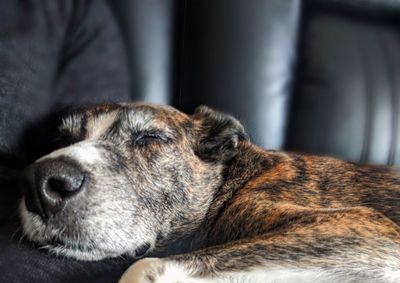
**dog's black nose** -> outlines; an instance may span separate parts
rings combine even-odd
[[[25,199],[27,209],[32,212],[39,214],[44,218],[48,218],[53,215],[59,212],[64,208],[67,201],[81,190],[85,179],[85,175],[79,167],[71,161],[53,159],[55,160],[48,160],[33,164],[27,171],[26,181],[27,179]]]

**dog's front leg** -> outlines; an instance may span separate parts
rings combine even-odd
[[[400,282],[400,232],[398,226],[381,214],[364,208],[354,208],[356,209],[317,211],[313,214],[307,213],[292,222],[280,232],[262,235],[208,248],[191,253],[162,258],[152,258],[140,260],[128,269],[121,279],[120,283],[171,283],[242,282],[260,282],[264,283],[273,282],[314,282]]]
[[[192,253],[163,258],[147,258],[140,260],[130,267],[121,278],[120,283],[248,283],[313,282],[326,283],[339,281],[339,276],[333,276],[336,270],[340,272],[339,265],[334,266],[325,257],[316,258],[312,254],[316,252],[311,243],[307,244],[303,243],[301,239],[290,237],[292,241],[273,242],[262,239],[256,239],[246,242],[242,241],[210,248]],[[317,249],[332,249],[332,246],[316,243]],[[340,262],[340,254],[335,256],[335,260]],[[344,280],[340,278],[342,282],[354,282]],[[329,265],[329,269],[324,265]],[[365,280],[361,282],[369,282]]]
[[[166,283],[188,283],[213,282],[210,280],[203,279],[192,276],[192,271],[188,269],[184,264],[180,263],[175,260],[168,258],[147,258],[140,260],[130,267],[124,274],[118,283],[157,283],[161,282]]]
[[[320,241],[312,243],[297,237],[295,239],[291,237],[286,241],[278,242],[271,242],[260,239],[249,242],[240,242],[227,246],[216,247],[189,254],[163,258],[147,258],[138,261],[127,270],[121,279],[120,283],[268,283],[290,282],[305,283],[311,282],[316,283],[342,282],[340,283],[369,282],[373,283],[400,282],[400,259],[398,243],[388,242],[384,239],[382,245],[361,246],[359,245],[364,239],[349,237],[340,238],[322,237]]]

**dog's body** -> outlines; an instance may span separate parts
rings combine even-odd
[[[233,118],[202,107],[193,116],[187,116],[171,108],[144,104],[102,105],[73,115],[66,119],[61,129],[64,136],[72,137],[71,145],[60,149],[38,160],[28,171],[29,192],[21,204],[21,213],[24,230],[30,239],[47,246],[54,252],[82,259],[92,260],[125,254],[136,256],[151,256],[135,263],[124,275],[120,282],[338,282],[400,282],[400,174],[396,168],[364,166],[324,157],[314,157],[263,150],[250,143],[240,123]],[[63,186],[51,184],[50,179],[62,180]]]

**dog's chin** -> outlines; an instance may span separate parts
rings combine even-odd
[[[85,247],[81,245],[78,247],[72,243],[73,244],[68,244],[64,245],[60,244],[49,243],[47,244],[42,244],[40,249],[44,249],[53,254],[60,256],[67,257],[82,261],[97,261],[109,258],[114,258],[122,255],[121,254],[89,247]]]
[[[92,240],[87,239],[85,240],[81,238],[78,242],[64,237],[60,237],[62,229],[49,229],[39,215],[37,215],[27,210],[27,209],[23,200],[20,204],[20,215],[23,232],[27,239],[36,245],[41,249],[45,250],[52,254],[84,261],[96,261],[108,258],[120,257],[123,254],[128,254],[128,253],[112,249],[112,243],[108,244],[106,249],[102,249]]]

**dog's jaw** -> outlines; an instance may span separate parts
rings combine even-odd
[[[114,245],[115,241],[110,241],[108,245],[105,248],[103,244],[101,248],[90,240],[81,238],[75,241],[62,237],[63,229],[51,228],[50,230],[48,225],[46,225],[40,216],[27,210],[24,198],[22,198],[19,207],[21,222],[25,237],[32,242],[40,246],[39,249],[47,250],[49,252],[58,256],[62,256],[74,258],[78,260],[89,261],[96,261],[108,258],[118,257],[124,254],[133,257],[135,256],[135,248],[129,251],[124,251],[119,245]],[[149,251],[151,250],[153,245],[151,245]]]

